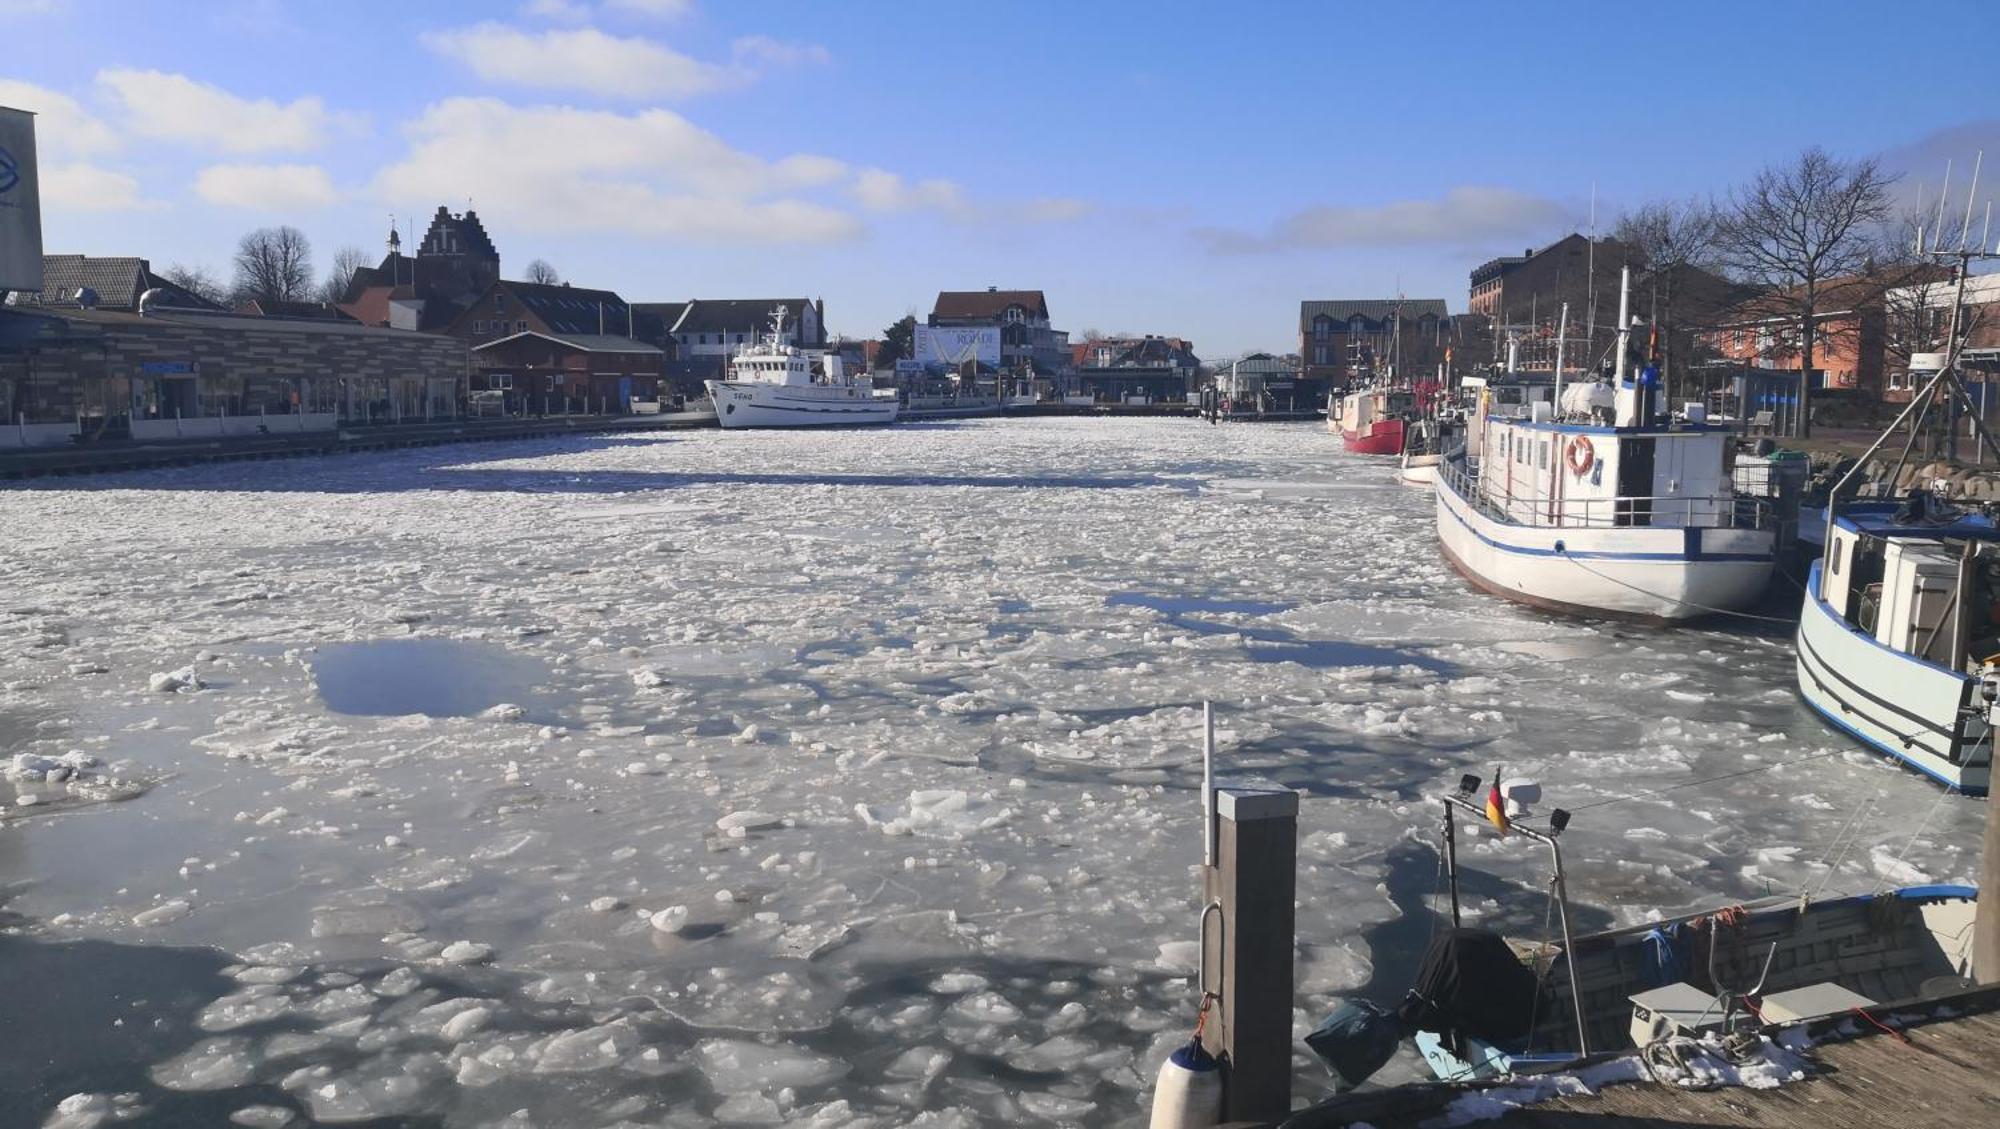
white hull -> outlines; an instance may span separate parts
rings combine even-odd
[[[1737,610],[1754,603],[1764,591],[1772,571],[1775,536],[1770,530],[1639,526],[1594,527],[1525,525],[1501,521],[1469,504],[1446,475],[1435,487],[1439,539],[1446,556],[1472,582],[1491,593],[1549,610],[1675,624],[1719,610]]]
[[[877,398],[871,388],[834,385],[787,385],[713,380],[705,382],[721,426],[726,429],[832,426],[871,426],[893,423],[897,417],[898,405],[894,399]]]
[[[1796,662],[1799,692],[1806,702],[1835,726],[1879,752],[1970,795],[1987,793],[1993,757],[1980,711],[1975,679],[1891,648],[1858,631],[1820,598],[1819,564],[1812,565],[1798,633]]]
[[[1436,454],[1422,455],[1411,455],[1405,454],[1397,476],[1405,484],[1420,486],[1431,486],[1436,483],[1438,467],[1442,457]]]

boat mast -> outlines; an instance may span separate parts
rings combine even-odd
[[[1554,410],[1556,418],[1560,418],[1564,383],[1563,376],[1564,350],[1567,326],[1568,304],[1566,300],[1561,306],[1555,359]]]

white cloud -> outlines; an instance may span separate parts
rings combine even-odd
[[[745,86],[766,70],[828,60],[826,49],[813,45],[790,44],[759,36],[735,40],[729,65],[700,61],[650,39],[611,35],[592,27],[531,31],[489,21],[463,28],[427,33],[421,39],[432,51],[462,63],[483,79],[533,88],[575,90],[607,97],[630,98],[677,98]]]
[[[1444,245],[1538,238],[1574,220],[1572,209],[1548,199],[1505,188],[1463,185],[1449,190],[1439,199],[1396,201],[1379,205],[1324,205],[1307,208],[1279,221],[1267,235],[1213,227],[1198,230],[1195,235],[1218,253],[1256,253],[1309,248]]]
[[[588,19],[591,13],[588,7],[573,0],[529,0],[521,9],[523,15],[534,18],[540,18],[564,22],[579,23]]]
[[[873,167],[858,171],[848,189],[863,209],[878,213],[935,212],[961,222],[973,224],[1035,224],[1069,222],[1092,212],[1090,203],[1072,198],[1044,197],[1021,201],[970,200],[961,185],[948,179],[932,178],[912,182],[893,172]]]
[[[926,179],[913,184],[897,174],[877,168],[867,168],[857,174],[852,190],[857,201],[866,209],[876,212],[899,212],[926,209],[960,212],[967,208],[962,187],[947,179]]]
[[[682,18],[690,14],[695,6],[693,0],[606,0],[606,8],[645,17],[673,20]]]
[[[613,97],[681,97],[723,88],[740,80],[732,69],[701,62],[646,39],[610,36],[593,28],[529,32],[499,24],[485,23],[471,27],[424,34],[423,42],[434,51],[463,63],[484,79],[537,88],[578,90]]]
[[[115,68],[98,72],[98,80],[121,105],[129,132],[153,139],[183,142],[233,153],[310,150],[324,143],[330,128],[344,120],[328,111],[318,97],[302,97],[284,105],[269,99],[248,99],[182,75],[156,71]]]
[[[824,65],[831,62],[831,54],[823,45],[791,43],[760,35],[739,37],[732,41],[732,56],[739,64],[747,69],[800,66],[805,64]]]
[[[457,199],[474,192],[483,211],[504,215],[508,227],[543,231],[609,231],[711,242],[826,243],[858,236],[861,224],[845,211],[791,194],[832,184],[849,175],[846,163],[819,155],[796,155],[772,161],[736,149],[672,111],[656,109],[630,114],[559,107],[517,107],[492,98],[455,98],[433,105],[407,127],[411,152],[377,176],[374,190],[386,200]]]
[[[87,113],[75,99],[51,90],[16,80],[0,79],[0,104],[37,114],[36,135],[38,153],[49,155],[84,155],[107,151],[118,147],[118,137],[107,124]]]
[[[83,163],[43,165],[39,170],[40,196],[43,207],[53,212],[70,211],[113,211],[146,209],[160,206],[141,197],[139,183],[133,176]]]
[[[275,212],[289,212],[325,207],[339,199],[328,173],[320,166],[299,164],[224,164],[207,167],[196,176],[195,191],[200,198],[210,203],[228,207]]]

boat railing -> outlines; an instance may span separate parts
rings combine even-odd
[[[1477,477],[1467,471],[1463,458],[1446,462],[1438,471],[1444,484],[1474,508],[1498,521],[1516,525],[1573,528],[1662,527],[1731,529],[1757,531],[1775,529],[1772,504],[1767,500],[1731,494],[1716,496],[1663,495],[1596,498],[1559,497],[1483,490]]]

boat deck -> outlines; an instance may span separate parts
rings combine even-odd
[[[1902,1129],[1941,1129],[2000,1123],[2000,992],[2000,987],[1989,987],[1906,1010],[1877,1009],[1875,1017],[1904,1027],[1906,1042],[1855,1019],[1865,1033],[1842,1041],[1822,1041],[1807,1052],[1815,1070],[1807,1079],[1771,1089],[1726,1088],[1693,1092],[1647,1082],[1608,1086],[1593,1095],[1555,1097],[1478,1124],[1503,1129],[1663,1129],[1703,1126],[1755,1127],[1759,1129],[1866,1129],[1887,1125]],[[1358,1093],[1338,1103],[1338,1115],[1313,1121],[1314,1127],[1367,1123],[1381,1129],[1418,1129],[1439,1119],[1453,1091],[1431,1085],[1392,1090]],[[1813,1027],[1831,1029],[1836,1023],[1823,1021]]]

